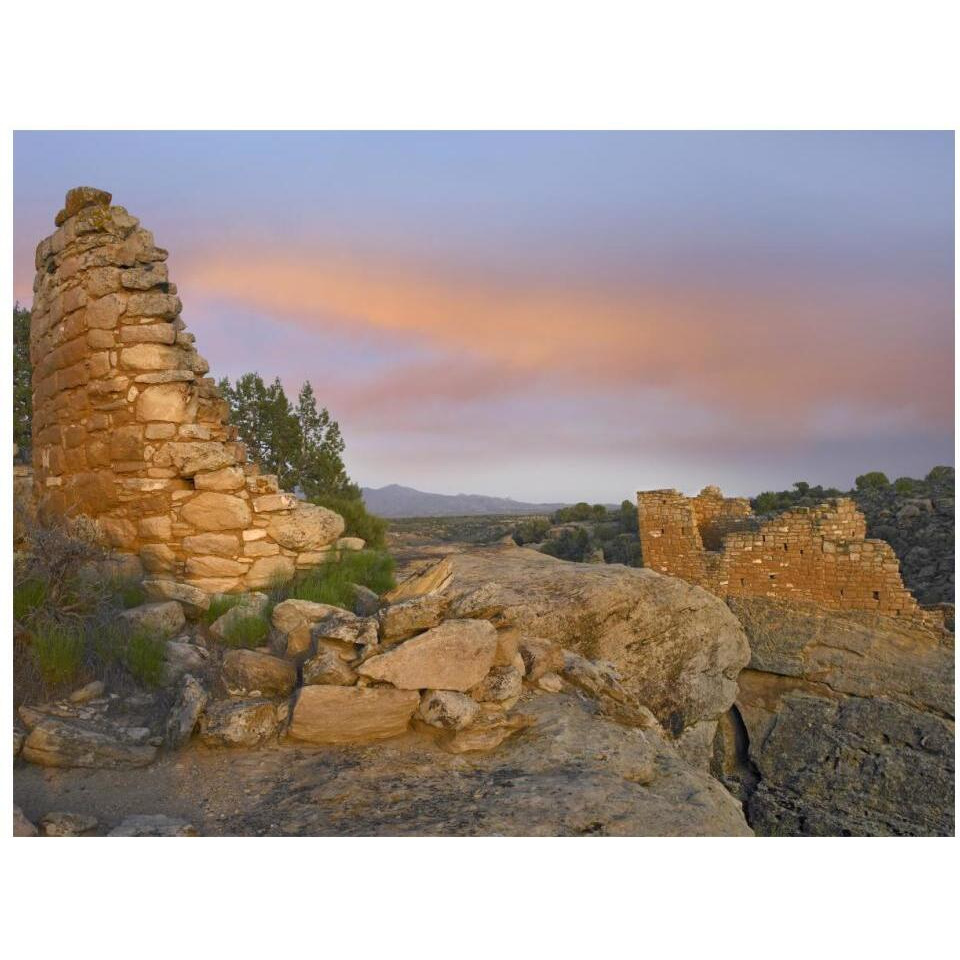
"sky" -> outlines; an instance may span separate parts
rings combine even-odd
[[[294,393],[306,379],[342,427],[351,477],[366,487],[397,483],[439,493],[480,493],[536,501],[618,502],[641,489],[672,487],[689,493],[715,483],[734,496],[787,487],[799,480],[848,488],[860,472],[920,476],[954,457],[954,145],[952,132],[352,133],[348,132],[18,132],[14,138],[14,295],[24,306],[31,302],[34,248],[51,230],[66,191],[77,184],[105,188],[170,251],[168,267],[184,304],[183,318],[216,377],[256,371]]]

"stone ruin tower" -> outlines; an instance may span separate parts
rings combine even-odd
[[[922,611],[901,580],[898,559],[889,543],[866,537],[866,520],[849,498],[834,498],[813,508],[797,507],[768,520],[754,516],[748,499],[724,497],[719,488],[710,486],[691,498],[671,489],[638,492],[638,520],[643,566],[696,584],[721,597],[762,597],[779,600],[813,602],[830,609],[870,611],[888,616],[937,619],[937,613]]]
[[[84,515],[97,521],[105,544],[152,580],[182,582],[210,593],[257,589],[292,578],[297,571],[323,562],[345,529],[341,516],[278,490],[277,477],[260,475],[228,422],[228,405],[221,397],[180,316],[182,305],[166,268],[167,252],[155,245],[153,235],[104,191],[83,187],[70,190],[56,220],[57,230],[37,247],[29,352],[33,366],[33,458],[35,494],[40,517]]]

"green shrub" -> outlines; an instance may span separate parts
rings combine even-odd
[[[543,553],[565,560],[576,562],[583,562],[591,550],[590,538],[585,530],[579,529],[564,529],[558,538],[547,541],[541,549]]]
[[[115,578],[111,584],[111,592],[117,604],[124,609],[130,609],[146,602],[146,595],[142,584],[138,579],[130,578]]]
[[[354,584],[364,586],[381,595],[395,586],[393,558],[385,551],[363,550],[359,551],[341,551],[340,559],[334,559],[271,592],[271,598],[275,603],[287,599],[298,599],[330,604],[351,610],[355,597]]]
[[[352,498],[327,496],[313,499],[311,502],[328,508],[341,515],[345,522],[344,535],[363,538],[369,548],[379,550],[385,546],[385,537],[388,526],[387,521],[368,512],[363,500],[358,497]]]
[[[948,486],[952,489],[954,485],[955,472],[954,467],[942,465],[933,468],[926,476],[926,482],[941,485]]]
[[[223,644],[232,648],[253,648],[263,645],[269,633],[270,626],[268,620],[258,614],[251,614],[248,616],[239,618],[230,623],[224,632],[222,640]]]
[[[539,543],[545,539],[551,526],[549,519],[545,517],[536,517],[519,522],[511,534],[515,542],[521,546],[528,543]]]
[[[203,621],[209,625],[235,606],[241,602],[241,595],[237,594],[216,594],[211,599],[210,605],[203,615]]]
[[[906,495],[912,493],[915,487],[916,483],[912,478],[906,477],[900,477],[895,480],[893,485],[897,493]]]
[[[136,632],[129,637],[124,653],[124,664],[134,678],[144,686],[154,687],[159,685],[162,678],[166,644],[165,640],[152,635]]]
[[[26,619],[44,603],[47,597],[47,588],[44,581],[37,579],[26,579],[14,584],[13,599],[13,615],[15,620],[21,621]]]
[[[880,489],[889,486],[889,481],[886,475],[880,471],[872,471],[862,475],[858,476],[855,481],[855,486],[858,491],[873,489]]]
[[[119,665],[125,664],[125,655],[128,643],[129,630],[125,624],[115,619],[99,624],[89,624],[87,631],[88,645],[99,673],[104,673]]]
[[[51,621],[36,624],[32,632],[31,649],[35,664],[40,675],[45,683],[52,686],[72,681],[78,674],[84,662],[85,645],[83,635],[77,628]]]

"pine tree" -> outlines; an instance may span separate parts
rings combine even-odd
[[[29,352],[30,320],[30,311],[21,308],[17,303],[13,309],[13,430],[14,442],[19,446],[21,459],[28,459],[32,440],[32,404],[31,381],[32,373]]]

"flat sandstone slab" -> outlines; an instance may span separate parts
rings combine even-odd
[[[414,712],[420,703],[418,692],[375,687],[364,688],[313,685],[300,690],[288,734],[293,738],[317,744],[355,744],[387,739],[404,733]]]

